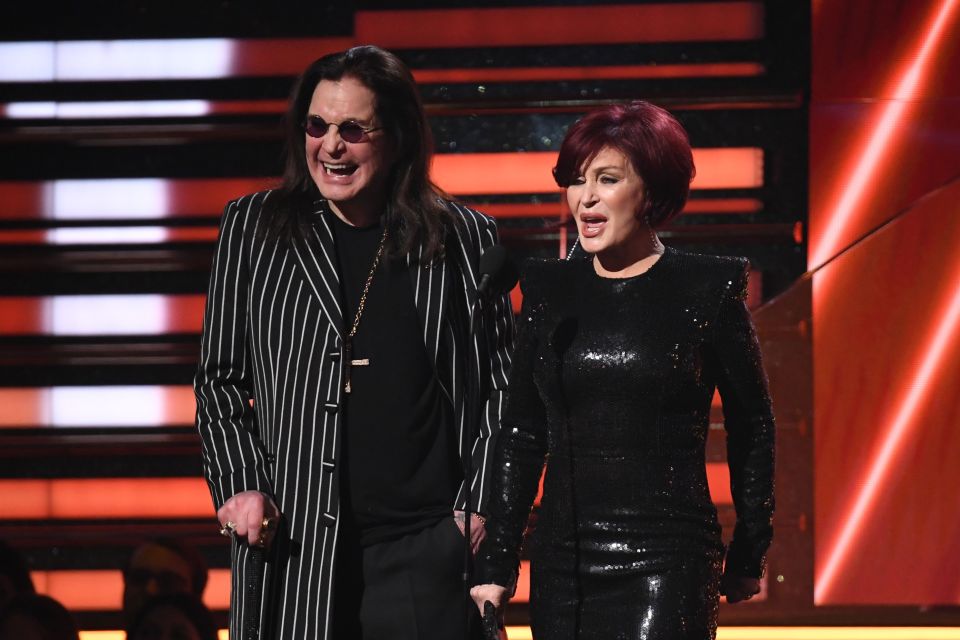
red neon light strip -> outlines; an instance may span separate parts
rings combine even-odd
[[[101,320],[95,312],[98,304],[105,297],[130,304],[128,318],[124,318],[124,329],[131,328],[125,334],[200,333],[205,300],[204,295],[133,295],[126,296],[121,295],[99,296],[36,296],[0,297],[0,335],[78,335],[78,331],[71,331],[71,317],[59,318],[58,302],[62,300],[80,304],[92,311],[89,318],[85,318],[83,335],[111,335],[110,327],[116,327],[115,317]],[[72,313],[78,306],[73,305],[63,310],[63,314]],[[141,313],[157,314],[161,317],[142,318]],[[144,297],[149,304],[139,304]]]
[[[0,495],[5,495],[4,518],[8,520],[70,519],[195,518],[214,518],[214,513],[207,485],[202,478],[182,478],[7,479],[0,480]],[[721,505],[732,504],[729,470],[726,463],[707,463],[706,468],[711,495],[715,503]],[[539,492],[535,503],[541,500]]]
[[[511,194],[556,192],[558,188],[552,177],[552,169],[556,161],[556,152],[543,152],[466,154],[446,154],[435,156],[431,174],[438,185],[447,192],[458,195],[477,194]],[[763,185],[763,150],[756,148],[694,149],[694,160],[698,171],[691,188],[699,189],[740,188],[757,188]]]
[[[538,82],[585,80],[603,80],[714,77],[751,77],[763,75],[765,67],[759,63],[743,62],[738,63],[688,64],[600,66],[592,67],[537,67],[458,69],[421,69],[412,71],[418,83],[429,84],[495,82]]]
[[[58,387],[0,388],[0,428],[33,428],[37,427],[68,428],[78,426],[140,426],[144,427],[193,424],[196,400],[190,385],[139,385],[127,387]]]
[[[849,556],[854,538],[860,530],[887,477],[887,472],[893,463],[904,439],[912,428],[917,425],[913,417],[931,389],[931,381],[946,357],[955,357],[957,349],[950,343],[960,330],[960,268],[953,278],[953,295],[944,312],[931,316],[939,319],[932,338],[922,351],[923,355],[922,361],[909,383],[905,385],[906,392],[889,424],[885,426],[880,452],[872,461],[865,479],[860,484],[861,489],[847,515],[840,533],[829,552],[822,570],[818,571],[815,582],[815,603],[825,602],[844,562]]]
[[[889,152],[894,135],[915,94],[932,56],[946,31],[946,27],[957,4],[957,0],[945,0],[939,7],[924,32],[922,41],[906,72],[899,79],[892,99],[883,111],[879,121],[870,134],[862,152],[857,153],[858,161],[836,203],[827,217],[828,228],[810,252],[809,269],[815,269],[836,255],[842,248],[840,244],[843,233],[849,225],[876,172],[881,161]]]
[[[123,519],[210,518],[215,524],[215,513],[207,486],[203,478],[108,478],[104,479],[32,479],[0,480],[0,495],[4,496],[4,520],[40,519]]]
[[[37,591],[55,599],[72,611],[99,611],[118,610],[122,609],[123,580],[122,573],[117,570],[52,570],[52,571],[31,571],[31,577]],[[228,610],[230,605],[230,569],[209,569],[207,585],[203,595],[203,600],[207,607],[214,610]]]
[[[641,5],[606,5],[582,7],[455,9],[357,12],[355,22],[355,35],[358,42],[368,42],[392,49],[556,45],[622,43],[756,40],[764,36],[764,10],[761,2],[688,2]]]
[[[554,192],[558,190],[550,172],[556,160],[556,152],[543,152],[436,154],[433,160],[432,177],[444,190],[457,195],[472,194],[509,194]],[[218,214],[228,200],[276,185],[276,178],[231,178],[227,179],[181,179],[165,181],[167,204],[166,213],[156,217],[176,217],[209,216]],[[694,148],[697,175],[692,184],[693,189],[756,188],[763,185],[763,152],[761,148]],[[57,218],[56,203],[49,200],[54,182],[0,182],[0,219]],[[125,180],[103,181],[103,189],[124,188]]]

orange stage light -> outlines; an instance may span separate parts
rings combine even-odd
[[[504,8],[372,11],[358,11],[355,18],[355,37],[358,42],[368,42],[392,49],[417,48],[444,48],[658,42],[757,40],[764,36],[764,8],[762,2],[688,2],[641,5],[604,5],[585,7]]]
[[[617,80],[640,79],[720,77],[751,77],[763,75],[765,68],[762,64],[749,62],[642,65],[618,65],[587,67],[524,67],[490,68],[422,69],[412,70],[416,81],[422,84],[520,82],[548,82],[586,80]]]
[[[91,479],[0,479],[0,494],[3,498],[5,520],[74,519],[128,519],[207,518],[215,522],[215,513],[207,485],[202,478],[99,478]]]
[[[194,423],[195,399],[192,387],[188,385],[130,385],[126,386],[69,386],[26,388],[0,388],[0,406],[6,407],[0,414],[0,428],[93,426],[98,427],[123,426],[146,426],[188,425]]]
[[[93,180],[30,182],[0,182],[0,219],[38,219],[67,217],[74,219],[118,218],[159,219],[170,217],[216,216],[220,213],[228,200],[278,184],[276,178],[256,178]],[[436,154],[433,159],[432,178],[445,190],[455,195],[544,193],[558,191],[551,172],[556,160],[556,152],[516,152],[509,153]],[[755,188],[763,185],[763,150],[758,148],[710,148],[693,150],[698,173],[691,186],[695,189],[722,189]],[[81,204],[74,199],[57,198],[60,187],[88,198],[101,197],[110,202],[136,196],[145,181],[150,193],[144,191],[144,197],[163,197],[163,203],[155,203],[156,209],[129,216],[122,206],[114,204],[111,210],[100,210],[94,202]],[[738,202],[753,202],[741,198]]]
[[[752,198],[733,198],[727,199],[705,198],[689,199],[682,213],[723,213],[740,214],[757,213],[763,211],[763,203],[761,200]]]
[[[31,577],[38,592],[54,598],[71,611],[103,611],[118,610],[122,608],[123,578],[120,570],[53,570],[31,572]],[[211,569],[202,599],[208,608],[218,610],[227,610],[230,604],[230,569]]]
[[[440,154],[434,157],[431,175],[436,183],[447,192],[458,195],[479,194],[511,194],[556,192],[558,188],[552,177],[552,169],[556,162],[557,152],[519,152],[515,153]],[[757,188],[763,185],[763,150],[756,148],[712,148],[693,150],[698,174],[691,185],[693,189]]]
[[[0,297],[0,335],[159,335],[171,333],[200,333],[205,301],[204,295],[118,294],[106,295],[33,296]]]

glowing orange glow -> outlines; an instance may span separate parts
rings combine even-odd
[[[726,463],[707,463],[706,467],[708,483],[712,501],[718,505],[733,505],[733,500],[730,485],[730,477],[729,468]]]
[[[78,611],[101,610],[119,610],[122,606],[123,582],[122,572],[116,570],[54,570],[31,572],[31,577],[38,592],[49,596],[57,600],[69,610]],[[228,609],[230,602],[230,569],[210,569],[208,583],[204,591],[203,600],[208,608],[220,610]]]
[[[679,4],[653,4],[649,5],[570,7],[412,10],[356,12],[355,35],[358,42],[368,42],[392,49],[415,48],[518,46],[615,43],[750,40],[762,38],[764,31],[764,10],[761,2],[691,2]]]
[[[39,519],[209,518],[214,522],[215,515],[207,485],[202,478],[100,478],[96,479],[0,479],[0,493],[4,498],[4,518],[10,520]]]
[[[159,179],[61,180],[42,182],[0,182],[0,219],[66,218],[71,219],[160,219],[168,217],[216,216],[230,199],[277,185],[276,178],[216,179]],[[432,176],[441,187],[452,194],[502,194],[555,192],[557,188],[551,172],[556,160],[556,152],[517,152],[512,153],[462,154],[436,154],[433,159]],[[755,188],[763,185],[763,151],[758,148],[711,148],[693,150],[698,174],[691,185],[695,189],[720,189]],[[145,201],[133,210],[129,203],[131,199]]]
[[[431,174],[436,183],[447,192],[458,195],[475,194],[507,194],[555,192],[558,188],[552,177],[552,169],[556,162],[556,152],[520,152],[516,153],[442,154],[434,157]],[[763,185],[763,151],[758,148],[711,148],[693,150],[697,173],[692,185],[693,189],[756,188]]]
[[[921,351],[922,358],[909,383],[904,386],[904,395],[897,403],[892,419],[880,432],[884,434],[881,439],[881,448],[871,461],[866,477],[859,485],[859,491],[848,513],[837,537],[826,555],[827,559],[822,568],[817,572],[814,601],[818,603],[826,601],[836,578],[851,549],[854,539],[861,530],[863,523],[880,492],[888,471],[894,461],[903,441],[911,430],[919,424],[912,419],[931,389],[931,382],[946,357],[956,357],[956,347],[951,343],[960,329],[960,270],[952,278],[951,298],[942,312],[930,316],[937,319],[937,323],[929,341]]]
[[[750,213],[756,213],[762,211],[763,207],[762,201],[751,198],[733,198],[727,199],[705,198],[689,199],[682,213],[731,213],[735,214]]]
[[[529,67],[457,69],[421,69],[412,71],[418,83],[430,84],[451,83],[518,82],[637,79],[715,77],[749,77],[762,75],[765,71],[763,64],[748,62],[734,63],[671,64],[655,65],[619,65],[588,67]]]
[[[924,30],[921,43],[896,85],[892,98],[882,112],[876,124],[868,134],[862,146],[854,155],[858,159],[848,179],[842,181],[843,187],[835,204],[829,207],[825,219],[828,225],[821,235],[811,243],[809,269],[816,269],[843,249],[841,243],[845,231],[849,226],[881,162],[890,152],[894,136],[902,120],[916,95],[929,63],[946,30],[947,25],[959,0],[945,0],[939,6],[930,22]]]

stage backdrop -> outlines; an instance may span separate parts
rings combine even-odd
[[[960,604],[960,435],[960,252],[960,66],[960,2],[954,0],[814,1],[813,6],[813,72],[810,137],[809,269],[817,269],[813,289],[815,442],[815,600],[817,604]]]

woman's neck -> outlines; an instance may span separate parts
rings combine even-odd
[[[601,277],[614,278],[626,278],[642,274],[652,267],[664,253],[665,248],[652,228],[647,227],[646,231],[638,233],[628,242],[609,247],[605,250],[594,255],[593,263],[595,272]]]

